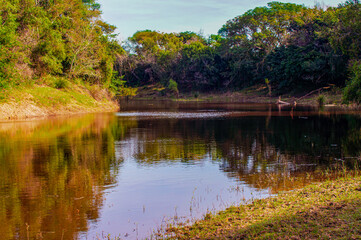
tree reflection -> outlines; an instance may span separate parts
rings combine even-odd
[[[259,189],[269,189],[273,193],[303,186],[312,181],[322,179],[322,170],[331,168],[337,163],[337,159],[345,158],[359,155],[361,149],[360,138],[361,125],[358,117],[349,115],[333,115],[329,116],[315,115],[311,116],[294,118],[290,117],[271,116],[249,116],[233,118],[200,120],[194,119],[148,119],[138,120],[138,129],[130,136],[138,145],[130,150],[138,163],[144,165],[154,165],[175,162],[185,162],[189,164],[196,164],[210,157],[214,163],[218,162],[221,170],[227,173],[230,177],[239,179]]]
[[[134,126],[134,122],[120,122],[112,115],[89,115],[81,117],[66,119],[58,119],[50,121],[40,121],[25,123],[11,123],[7,128],[5,123],[0,134],[0,212],[0,231],[3,239],[74,239],[79,231],[87,231],[89,221],[96,221],[99,216],[99,210],[102,206],[104,197],[102,189],[106,186],[114,183],[122,158],[115,158],[114,137],[124,136],[128,124]]]

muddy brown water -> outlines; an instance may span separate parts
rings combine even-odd
[[[121,102],[121,110],[117,113],[95,114],[39,120],[0,123],[0,227],[1,239],[105,239],[108,235],[125,239],[142,239],[148,237],[155,231],[168,223],[191,221],[200,218],[208,212],[216,212],[231,205],[244,203],[256,198],[262,198],[274,195],[281,191],[288,191],[324,179],[326,170],[340,164],[351,165],[361,154],[361,120],[360,113],[334,109],[320,109],[309,107],[279,107],[274,105],[188,102],[148,101]]]

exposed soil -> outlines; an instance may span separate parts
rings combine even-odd
[[[85,107],[79,106],[63,106],[59,108],[44,107],[38,106],[33,102],[29,101],[30,102],[25,102],[17,103],[13,102],[0,104],[0,120],[14,120],[34,118],[55,116],[58,115],[68,115],[84,113],[101,112],[107,112],[116,111],[119,109],[118,105],[114,102],[110,102],[107,104],[102,104],[96,107],[92,108]]]

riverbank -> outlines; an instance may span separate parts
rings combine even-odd
[[[181,93],[176,96],[176,94],[169,93],[167,89],[159,85],[150,85],[137,88],[137,94],[134,98],[143,100],[152,99],[159,100],[188,101],[224,102],[237,103],[251,103],[270,104],[274,104],[278,102],[281,97],[282,102],[292,104],[292,105],[297,104],[313,106],[319,106],[320,104],[324,106],[334,106],[346,108],[355,108],[356,106],[343,104],[342,97],[342,89],[335,87],[327,87],[310,92],[283,94],[281,95],[273,94],[269,96],[267,88],[263,85],[259,85],[251,87],[238,91],[203,93],[197,92],[185,93]]]
[[[66,86],[62,86],[61,88],[57,88],[46,85],[41,85],[21,86],[14,88],[2,90],[0,93],[0,120],[10,120],[23,119],[54,116],[59,115],[69,115],[82,113],[103,112],[117,111],[120,107],[108,91],[96,85],[89,86],[67,82]]]
[[[90,85],[78,84],[71,82],[66,82],[66,86],[59,88],[55,88],[48,84],[42,85],[21,86],[16,88],[8,89],[0,91],[0,120],[12,120],[75,114],[81,113],[106,112],[116,111],[120,108],[118,103],[109,91],[96,85]],[[320,106],[320,101],[322,101],[322,105],[328,107],[340,107],[346,109],[358,109],[357,105],[346,105],[342,104],[342,90],[337,88],[325,89],[320,91],[316,91],[311,94],[305,96],[301,94],[295,95],[268,96],[267,91],[264,86],[256,86],[244,89],[241,91],[210,93],[186,93],[177,95],[169,94],[165,88],[158,85],[149,85],[136,89],[137,95],[129,98],[143,100],[158,100],[187,101],[194,101],[232,103],[247,103],[274,104],[278,102],[280,96],[283,103],[313,106]]]
[[[250,204],[236,207],[232,207],[215,215],[210,214],[206,215],[204,219],[196,222],[190,226],[173,227],[169,228],[165,237],[172,239],[361,239],[361,177],[348,174],[343,178],[309,186],[301,190],[281,194],[276,197],[267,199],[257,200]]]

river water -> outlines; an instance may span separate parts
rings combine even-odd
[[[121,102],[121,110],[117,113],[94,114],[38,120],[0,123],[0,227],[1,239],[105,239],[109,236],[124,239],[143,239],[170,223],[191,222],[209,212],[215,212],[235,204],[247,203],[253,199],[272,196],[280,192],[302,187],[312,182],[321,181],[325,178],[325,172],[337,165],[348,165],[361,154],[361,118],[358,112],[340,111],[336,109],[318,109],[300,106],[280,108],[274,105],[188,102],[146,101]]]

